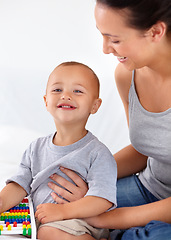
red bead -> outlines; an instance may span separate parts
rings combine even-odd
[[[10,223],[8,222],[6,222],[6,226],[7,228]]]
[[[13,225],[13,227],[17,227],[17,222],[14,222]]]

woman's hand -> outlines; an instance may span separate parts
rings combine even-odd
[[[65,188],[65,189],[62,188],[52,182],[49,183],[48,186],[57,193],[55,194],[54,192],[51,194],[53,199],[58,203],[60,204],[74,201],[78,200],[83,197],[84,197],[87,191],[88,191],[88,187],[86,183],[83,181],[81,177],[80,177],[74,172],[73,171],[66,168],[61,167],[60,170],[68,176],[76,185],[68,181],[62,177],[56,174],[52,175],[50,178]],[[58,194],[61,196],[65,199],[61,198],[57,195]],[[66,189],[68,190],[65,190]]]

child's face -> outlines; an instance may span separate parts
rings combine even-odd
[[[91,71],[83,66],[74,65],[70,66],[60,66],[55,69],[50,76],[48,82],[46,95],[44,97],[47,109],[51,114],[54,118],[56,124],[70,124],[74,123],[81,124],[85,125],[90,114],[96,113],[101,103],[101,99],[98,98],[98,85],[96,80]]]

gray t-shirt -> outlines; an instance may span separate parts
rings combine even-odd
[[[80,175],[84,181],[88,183],[89,190],[85,196],[95,196],[104,198],[113,203],[113,207],[116,207],[116,191],[117,169],[116,163],[111,153],[106,146],[97,139],[92,133],[88,132],[85,137],[73,144],[66,146],[57,146],[53,144],[54,133],[46,137],[42,137],[31,143],[29,147],[25,152],[21,161],[17,175],[14,176],[7,180],[7,183],[14,181],[24,188],[29,195],[30,193],[33,200],[34,210],[40,204],[49,202],[54,203],[51,195],[52,190],[47,186],[48,182],[53,181],[49,178],[52,174],[56,173],[61,176],[72,182],[73,181],[60,171],[59,167],[62,166],[71,169]]]
[[[137,95],[134,80],[134,71],[133,74],[133,78],[131,86],[129,93],[129,119],[130,139],[132,144],[136,150],[145,155],[148,156],[147,166],[146,169],[139,174],[139,178],[142,183],[153,195],[159,199],[163,199],[171,196],[171,108],[163,112],[156,113],[147,111],[148,110],[144,109],[139,100]]]

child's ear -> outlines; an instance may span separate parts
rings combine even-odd
[[[95,114],[98,110],[102,102],[102,99],[99,98],[95,100],[93,106],[92,107],[91,114]]]
[[[43,97],[46,107],[47,107],[47,96],[45,94]]]

